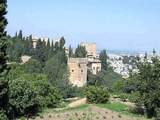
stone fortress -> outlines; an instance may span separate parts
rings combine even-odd
[[[85,47],[87,52],[87,54],[86,58],[68,58],[68,66],[70,75],[69,78],[70,82],[74,85],[78,87],[80,87],[84,86],[87,82],[87,72],[88,70],[92,72],[95,75],[99,72],[101,71],[101,63],[98,56],[97,55],[96,48],[96,44],[94,43],[81,43],[80,45]]]
[[[87,56],[84,58],[69,58],[68,56],[68,67],[70,75],[69,76],[69,81],[75,86],[80,87],[84,86],[87,82],[87,72],[88,70],[94,74],[95,75],[99,72],[101,71],[101,63],[97,54],[96,45],[96,43],[81,43],[80,45],[85,47],[87,52]],[[32,35],[33,48],[36,48],[37,42],[39,39],[46,42],[47,45],[49,38],[40,38]],[[26,63],[30,58],[29,56],[22,56],[22,63]],[[59,41],[61,38],[54,40],[54,43]],[[68,49],[66,49],[66,53],[68,54]]]

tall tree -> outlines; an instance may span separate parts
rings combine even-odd
[[[50,58],[49,57],[49,53],[51,48],[50,40],[48,39],[46,47],[45,55],[46,53],[46,59]]]
[[[20,30],[18,36],[19,39],[23,39],[23,35],[22,30]]]
[[[153,51],[152,50],[154,57],[156,54],[156,50],[154,48]]]
[[[70,44],[69,49],[69,57],[73,57],[74,53],[73,54],[73,50]]]
[[[33,54],[34,49],[33,46],[32,39],[30,35],[27,42],[28,42],[28,49],[27,47],[28,51],[28,55],[32,56]]]
[[[62,50],[63,49],[65,44],[65,40],[64,37],[61,37],[59,43],[59,48]]]
[[[54,53],[54,48],[55,50],[54,45],[53,41],[52,41],[49,51],[48,55],[48,59],[51,59],[49,58],[53,57]]]
[[[40,38],[37,43],[37,46],[36,46],[34,58],[40,61],[42,65],[43,64],[44,66],[44,63],[46,60],[45,50],[46,46],[45,42],[40,40]]]
[[[138,92],[139,93],[137,99],[136,98],[137,103],[142,106],[143,105],[146,109],[146,113],[148,117],[154,117],[158,118],[155,120],[159,120],[160,116],[160,97],[160,61],[157,57],[153,57],[151,61],[151,62],[146,61],[138,63],[138,71],[137,73],[133,72],[134,73],[130,74],[130,79],[135,82],[134,83],[136,87],[136,92]]]
[[[6,33],[5,29],[7,24],[7,18],[6,20],[5,16],[7,12],[6,10],[7,6],[7,0],[0,0],[0,112],[4,110],[5,112],[8,102],[8,81],[6,80],[7,70],[8,72],[7,60],[7,56],[6,52],[7,48],[7,42]]]
[[[78,45],[78,46],[75,51],[75,55],[73,56],[80,58],[85,58],[87,54],[86,48],[84,46]]]
[[[102,65],[102,69],[105,70],[107,70],[108,65],[107,64],[107,55],[106,50],[102,50],[100,53],[99,57]]]

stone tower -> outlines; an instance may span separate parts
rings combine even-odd
[[[81,87],[85,85],[87,81],[87,58],[69,58],[68,60],[68,64],[70,75],[69,79],[72,84],[78,87]]]
[[[87,57],[92,57],[96,58],[97,55],[96,50],[96,43],[81,43],[80,45],[85,47],[87,52]]]

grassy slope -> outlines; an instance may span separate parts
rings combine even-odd
[[[117,112],[130,116],[134,117],[138,117],[139,118],[140,117],[144,120],[148,120],[141,115],[135,114],[130,111],[128,106],[121,103],[110,103],[108,104],[98,104],[97,106],[101,108],[104,108]]]

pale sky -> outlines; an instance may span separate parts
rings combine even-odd
[[[74,46],[81,42],[96,42],[99,49],[124,50],[151,50],[154,48],[160,52],[160,0],[8,0],[8,12],[7,17],[9,23],[7,27],[7,30],[10,35],[14,35],[16,31],[22,29],[25,35],[34,34],[40,37],[44,37],[57,38],[61,36],[65,36],[67,44],[71,44]]]

